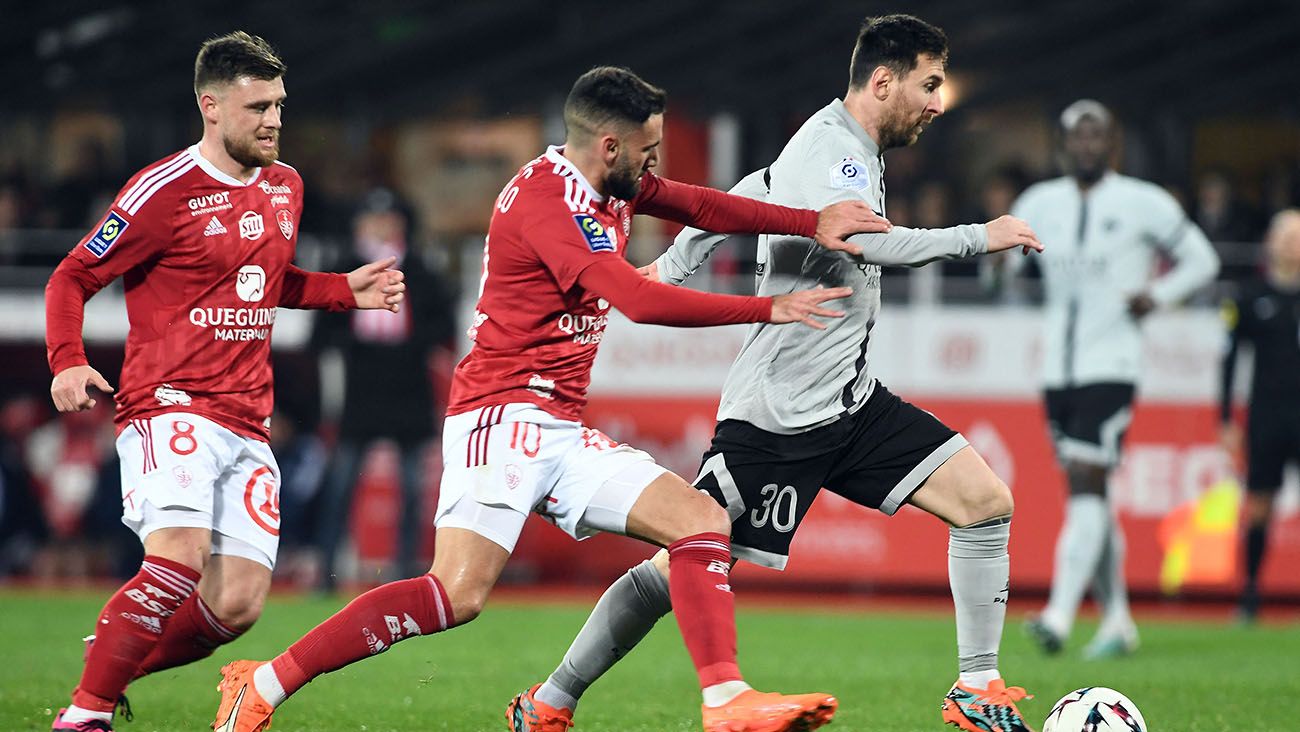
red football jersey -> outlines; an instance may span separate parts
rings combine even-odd
[[[631,202],[600,196],[557,147],[522,167],[497,198],[485,245],[478,303],[468,333],[475,345],[455,370],[447,414],[454,415],[479,407],[512,402],[534,403],[557,418],[578,420],[585,402],[592,364],[607,324],[610,304],[578,283],[586,268],[613,260],[632,274],[630,265],[622,261],[634,210],[720,232],[770,232],[813,236],[819,219],[816,212],[776,206],[643,174],[639,195]],[[678,301],[672,321],[683,326],[762,321],[771,313],[770,300],[672,291],[670,299]],[[701,311],[683,317],[680,306],[687,303]],[[644,281],[633,275],[630,282],[640,286]]]
[[[56,300],[55,289],[75,280],[83,298],[122,275],[130,327],[122,373],[115,397],[119,430],[128,420],[170,411],[193,411],[240,434],[267,440],[273,403],[270,337],[278,306],[343,308],[354,304],[344,276],[306,273],[292,266],[303,202],[303,181],[293,168],[280,162],[256,171],[247,183],[226,175],[201,156],[196,145],[147,167],[130,179],[115,200],[102,223],[77,245],[52,277],[47,299]],[[81,346],[80,309],[47,305],[49,355],[53,373],[86,362]]]
[[[554,148],[522,167],[497,198],[485,244],[479,298],[468,333],[474,345],[455,371],[447,414],[454,415],[485,405],[518,402],[534,403],[556,417],[577,421],[585,403],[591,368],[608,320],[609,303],[575,285],[582,269],[604,257],[623,257],[634,208],[628,202],[599,196],[574,166]]]

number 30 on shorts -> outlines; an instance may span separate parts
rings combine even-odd
[[[182,420],[172,420],[172,427],[173,433],[169,441],[169,446],[173,453],[182,456],[187,456],[195,452],[198,447],[197,440],[194,435],[195,425]]]
[[[761,489],[761,504],[749,511],[749,523],[756,528],[762,528],[770,522],[773,528],[780,533],[789,533],[796,526],[798,494],[793,486],[780,486],[772,482]],[[725,454],[717,453],[706,460],[695,482],[697,486],[705,475],[712,475],[718,486],[730,519],[734,522],[747,512],[747,507],[735,479],[725,461]]]

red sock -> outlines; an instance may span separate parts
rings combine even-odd
[[[397,642],[414,636],[437,633],[455,624],[447,594],[435,576],[427,574],[420,577],[388,583],[363,594],[301,638],[270,663],[286,694],[291,695],[315,677],[384,651]]]
[[[715,533],[702,533],[679,540],[668,547],[670,562],[669,586],[673,609],[683,638],[697,670],[702,688],[742,679],[736,660],[737,648],[734,614],[734,598],[729,586],[730,544],[727,535]]]
[[[183,564],[155,556],[146,556],[139,573],[120,588],[107,602],[95,627],[95,640],[88,653],[80,683],[73,695],[73,704],[86,710],[110,712],[136,671],[157,644],[171,618],[186,599],[195,592],[200,573]]]
[[[185,601],[171,618],[156,645],[141,665],[134,678],[139,678],[151,673],[187,664],[210,656],[218,646],[231,642],[243,633],[222,623],[197,592]]]

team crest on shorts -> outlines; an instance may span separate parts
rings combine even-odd
[[[278,209],[276,212],[276,217],[279,229],[283,236],[287,239],[291,239],[294,231],[294,225],[292,213],[286,209]]]
[[[518,466],[511,464],[507,464],[504,469],[505,484],[508,489],[513,490],[518,488],[522,481],[522,472]]]

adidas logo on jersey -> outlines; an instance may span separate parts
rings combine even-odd
[[[217,218],[216,216],[212,216],[204,231],[204,236],[207,237],[226,234],[227,230]]]

